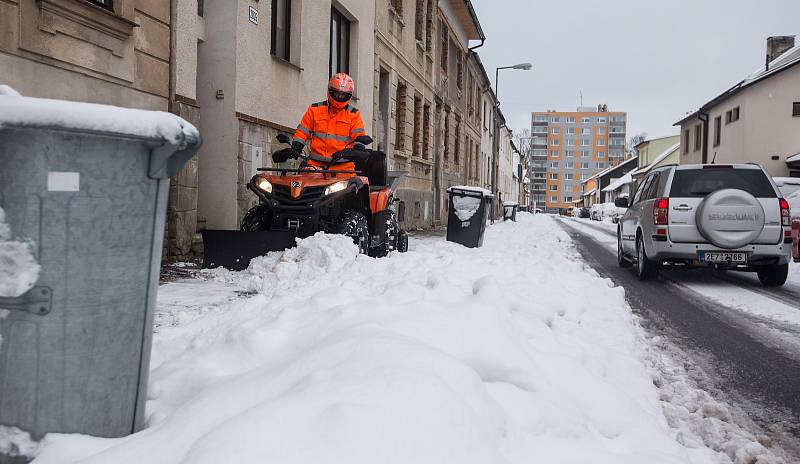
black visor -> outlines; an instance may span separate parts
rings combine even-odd
[[[335,101],[340,102],[347,102],[352,98],[352,94],[348,92],[344,92],[333,89],[329,89],[329,94]]]

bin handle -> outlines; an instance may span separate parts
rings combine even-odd
[[[50,313],[52,300],[52,289],[45,286],[36,286],[21,296],[17,297],[0,297],[0,309],[22,311],[37,315],[43,316]]]
[[[172,177],[178,174],[183,167],[199,150],[202,144],[202,140],[200,136],[192,137],[187,140],[186,134],[184,132],[184,140],[178,144],[166,143],[160,146],[154,148],[151,152],[148,176],[153,179],[164,179]]]

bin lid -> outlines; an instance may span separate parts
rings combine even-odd
[[[503,204],[503,206],[519,206],[519,203],[515,201],[504,201]]]
[[[491,191],[480,187],[470,186],[452,186],[447,189],[448,194],[454,191],[463,191],[482,194],[480,196],[487,197],[494,197]]]
[[[0,94],[0,129],[11,128],[34,128],[62,130],[103,135],[108,135],[163,141],[176,145],[186,143],[190,145],[198,144],[200,140],[199,132],[193,125],[176,115],[166,112],[125,108],[107,105],[20,96],[6,86]]]

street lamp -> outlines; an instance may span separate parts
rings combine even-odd
[[[497,183],[497,175],[499,152],[499,124],[498,119],[500,102],[499,97],[499,71],[505,69],[511,69],[528,71],[532,69],[532,64],[527,62],[510,66],[500,67],[496,68],[495,87],[495,92],[496,104],[494,110],[494,132],[493,151],[492,156],[493,160],[492,167],[492,192],[498,200]],[[493,213],[492,217],[494,218],[496,209],[493,209]]]

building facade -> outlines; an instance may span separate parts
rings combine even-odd
[[[231,0],[231,2],[204,2],[204,41],[199,45],[197,68],[197,102],[202,111],[200,128],[205,142],[199,154],[199,181],[198,210],[201,227],[235,230],[246,212],[257,201],[245,187],[258,168],[270,165],[270,154],[280,146],[274,138],[280,133],[292,134],[309,104],[327,99],[327,81],[334,72],[349,72],[357,84],[352,104],[360,110],[368,134],[373,134],[374,21],[376,17],[374,0],[315,1],[313,7],[302,1],[279,0],[256,3],[249,0]]]
[[[437,2],[433,0],[421,0],[416,2],[392,0],[376,0],[373,107],[374,147],[387,153],[390,169],[408,172],[397,193],[399,219],[402,226],[408,229],[430,227],[433,222],[433,168],[434,152],[433,129],[434,87],[434,68],[436,45]]]
[[[469,0],[440,0],[438,4],[437,33],[438,46],[436,50],[434,68],[434,91],[435,95],[434,122],[434,144],[435,148],[433,193],[434,199],[434,222],[439,223],[446,221],[448,204],[447,189],[452,186],[465,184],[470,148],[476,141],[471,139],[467,129],[469,115],[468,108],[471,90],[467,88],[467,55],[470,50],[469,41],[485,40],[481,26]]]
[[[574,112],[558,112],[554,111],[534,112],[532,116],[533,155],[535,159],[543,159],[546,151],[546,189],[545,206],[548,211],[555,211],[571,207],[580,200],[582,192],[581,183],[600,171],[620,163],[625,159],[626,147],[626,112],[610,112],[605,105],[599,105],[596,109],[591,107],[583,107]]]
[[[681,163],[739,163],[754,162],[762,165],[773,176],[800,175],[800,171],[790,167],[789,157],[800,153],[800,47],[796,46],[794,36],[772,37],[767,40],[767,61],[762,68],[676,123],[681,128],[680,153]]]

